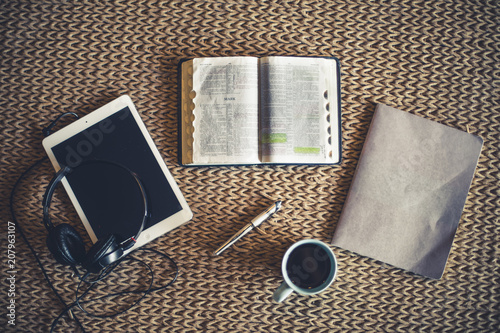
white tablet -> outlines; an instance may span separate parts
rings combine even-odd
[[[54,133],[43,140],[43,145],[56,171],[66,165],[74,170],[63,179],[62,183],[93,242],[112,233],[125,240],[135,235],[139,229],[144,215],[144,207],[138,188],[125,187],[127,181],[118,177],[115,186],[109,186],[103,190],[100,185],[105,181],[109,184],[110,172],[106,167],[85,170],[77,167],[90,160],[107,161],[122,165],[137,174],[146,191],[150,215],[133,249],[145,244],[190,220],[193,215],[181,192],[163,160],[129,96],[124,95]],[[57,217],[53,217],[53,221],[57,224]],[[133,178],[130,174],[122,176]]]

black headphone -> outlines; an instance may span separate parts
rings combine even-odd
[[[81,265],[89,273],[98,273],[104,268],[108,266],[122,258],[125,251],[131,248],[134,244],[142,231],[149,216],[148,209],[148,203],[145,189],[142,183],[136,174],[124,166],[120,164],[108,161],[99,161],[87,161],[74,168],[66,166],[62,167],[52,179],[48,185],[42,201],[43,211],[43,222],[48,232],[46,243],[49,250],[55,258],[58,263],[65,265],[70,265],[74,270],[77,265]],[[55,226],[51,221],[49,215],[50,204],[55,190],[59,182],[70,173],[82,165],[95,162],[112,164],[125,170],[134,178],[139,188],[142,195],[144,209],[144,213],[140,227],[135,237],[131,237],[123,242],[119,243],[116,235],[112,234],[106,236],[95,243],[87,253],[86,253],[83,239],[71,225],[67,224],[62,224]]]

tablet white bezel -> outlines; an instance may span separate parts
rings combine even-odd
[[[148,228],[143,230],[132,250],[142,246],[172,230],[192,219],[193,215],[186,201],[173,177],[168,169],[132,101],[128,95],[123,95],[116,99],[45,138],[42,142],[42,144],[50,160],[56,171],[61,168],[51,148],[55,146],[105,119],[115,113],[128,107],[158,163],[182,208],[180,211]],[[82,222],[93,243],[97,242],[97,238],[69,183],[64,177],[62,183]]]

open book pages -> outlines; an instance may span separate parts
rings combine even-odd
[[[183,63],[181,69],[181,137],[182,163],[188,165],[250,164],[269,163],[318,164],[325,163],[329,164],[338,163],[340,159],[340,123],[339,68],[338,61],[332,58],[296,57],[220,57],[218,58],[197,58]]]
[[[194,106],[193,115],[193,161],[202,164],[246,164],[259,163],[258,136],[258,58],[235,57],[229,62],[224,58],[209,58],[193,59],[193,85],[192,92]]]

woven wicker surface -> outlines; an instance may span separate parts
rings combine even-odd
[[[198,1],[121,0],[113,1],[40,0],[24,1],[0,1],[0,72],[1,168],[2,274],[7,271],[7,221],[12,221],[7,205],[9,192],[20,173],[43,155],[41,128],[62,111],[86,114],[120,95],[129,93],[194,213],[193,220],[150,245],[173,257],[180,267],[180,276],[171,288],[148,295],[140,305],[113,319],[92,318],[77,310],[73,311],[88,332],[433,332],[495,332],[500,328],[500,203],[498,187],[500,175],[500,51],[500,8],[496,1],[407,1]],[[283,304],[272,303],[272,292],[280,283],[280,260],[287,247],[299,239],[314,238],[329,242],[342,208],[376,103],[380,102],[479,135],[485,143],[443,278],[439,280],[426,279],[335,247],[340,269],[336,282],[324,293],[310,297],[293,295]],[[337,166],[261,166],[184,168],[177,161],[177,63],[183,58],[222,55],[290,55],[339,57],[342,64],[342,106],[343,162]],[[16,239],[15,324],[9,331],[47,332],[53,320],[63,309],[45,281],[30,251],[18,233]],[[57,288],[68,303],[72,301],[77,281],[68,269],[54,263],[45,246],[45,231],[41,223],[41,197],[53,170],[47,161],[24,178],[15,197],[17,218]],[[284,200],[283,210],[218,258],[211,257],[212,250],[276,199]],[[147,283],[145,269],[133,264],[113,275],[114,284],[97,292],[113,292],[143,279]],[[72,223],[85,233],[62,190],[52,208],[55,221]],[[9,283],[2,277],[0,331],[6,327]],[[172,268],[165,262],[150,258],[157,276],[168,278]],[[65,315],[55,330],[63,332],[79,331],[74,321]],[[118,299],[100,304],[99,309],[109,311],[119,308],[128,300]]]

